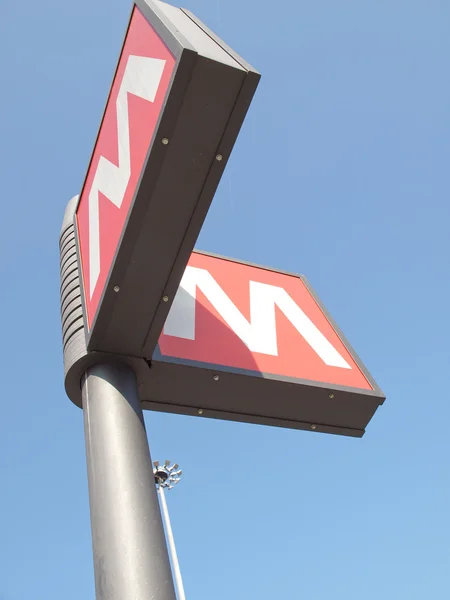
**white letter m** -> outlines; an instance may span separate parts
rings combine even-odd
[[[275,306],[281,311],[299,333],[327,366],[352,369],[347,362],[283,288],[253,281],[250,281],[250,321],[248,321],[207,270],[189,266],[186,269],[164,327],[164,334],[170,336],[191,340],[195,340],[196,304],[197,287],[202,292],[228,326],[252,352],[278,356],[278,348]]]

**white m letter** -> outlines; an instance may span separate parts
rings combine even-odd
[[[117,208],[121,207],[131,174],[129,122],[128,117],[128,93],[142,98],[150,102],[154,102],[162,76],[166,60],[130,55],[128,59],[116,103],[117,130],[118,136],[118,165],[116,166],[103,156],[100,157],[89,195],[89,280],[90,298],[92,298],[100,273],[100,238],[99,215],[99,192],[103,193]]]
[[[351,369],[350,365],[345,360],[283,288],[250,281],[250,321],[247,320],[214,279],[207,270],[188,266],[183,277],[164,327],[164,335],[195,340],[196,289],[200,289],[222,318],[251,351],[269,355],[278,356],[278,350],[275,307],[276,305],[310,346],[327,365],[340,368]]]

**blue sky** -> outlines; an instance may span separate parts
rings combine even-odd
[[[183,482],[168,498],[188,598],[199,600],[304,598],[345,600],[445,598],[450,593],[449,363],[449,228],[450,83],[447,66],[450,49],[450,4],[444,0],[325,0],[273,3],[250,0],[192,0],[185,5],[261,71],[263,79],[197,245],[202,249],[306,275],[387,395],[362,440],[153,413],[145,415],[153,458],[177,460],[185,473]],[[0,247],[2,333],[0,423],[0,600],[94,598],[94,591],[82,415],[64,394],[59,314],[58,235],[66,201],[80,189],[131,7],[123,0],[63,2],[44,0],[38,3],[5,3],[0,24],[1,95],[0,148],[3,223]]]

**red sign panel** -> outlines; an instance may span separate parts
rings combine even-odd
[[[249,371],[257,371],[271,376],[292,378],[370,391],[374,389],[338,333],[335,327],[302,278],[228,260],[194,253],[189,262],[159,341],[159,349],[162,356]]]
[[[92,325],[127,218],[148,150],[152,140],[176,63],[175,58],[140,11],[135,7],[114,81],[77,210],[77,218],[88,327]]]

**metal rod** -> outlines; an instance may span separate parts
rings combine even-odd
[[[171,557],[177,591],[178,600],[186,600],[182,578],[173,534],[165,494],[164,487],[160,485],[158,489],[166,531]]]
[[[134,372],[127,366],[115,366],[101,364],[89,368],[83,378],[82,389],[94,562],[96,600],[176,600],[175,592],[168,553],[158,501],[146,431]]]

